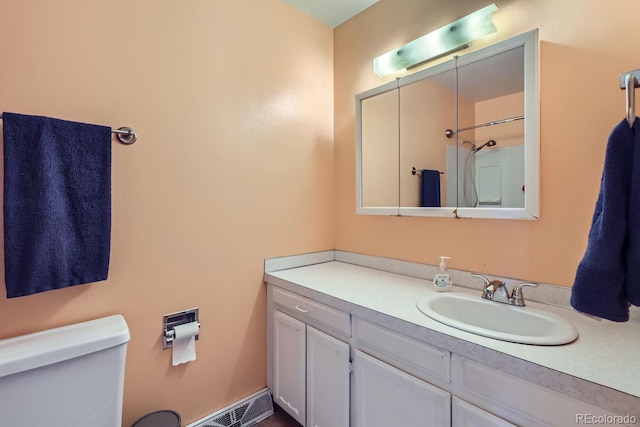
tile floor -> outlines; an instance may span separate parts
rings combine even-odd
[[[274,414],[268,418],[255,425],[255,427],[301,427],[301,425],[279,407],[278,405],[274,404]]]

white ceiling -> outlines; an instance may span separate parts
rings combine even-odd
[[[351,18],[378,1],[379,0],[282,0],[322,22],[328,26],[334,28]]]

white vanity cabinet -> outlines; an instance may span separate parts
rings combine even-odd
[[[349,382],[350,368],[349,345],[326,334],[310,326],[307,326],[307,394],[306,403],[308,427],[349,427]]]
[[[348,339],[350,335],[350,315],[297,295],[280,289],[269,287],[273,308],[271,313],[273,318],[272,344],[272,363],[271,384],[274,401],[302,425],[308,427],[349,427],[349,395],[350,357]]]
[[[604,420],[598,425],[627,425],[622,422],[612,423],[605,422],[608,416],[616,415],[600,408],[498,370],[457,355],[452,355],[452,382],[451,393],[480,408],[484,409],[521,427],[537,427],[541,426],[560,427],[581,424],[591,424],[585,420],[600,417]],[[470,423],[461,425],[480,426],[502,426],[503,424]],[[471,416],[467,410],[467,419]]]
[[[395,425],[409,426],[498,427],[540,427],[563,427],[575,424],[581,420],[580,416],[606,416],[607,412],[602,409],[506,373],[380,326],[355,318],[353,322],[353,343],[356,348],[354,362],[355,381],[354,404],[356,427]],[[376,420],[385,416],[384,422],[378,424]]]
[[[355,350],[354,355],[354,419],[356,427],[377,427],[396,426],[419,427],[447,427],[451,425],[451,394],[435,384],[441,385],[449,383],[450,353],[405,336],[358,319],[353,320]]]
[[[354,382],[355,386],[354,397],[355,427],[385,427],[392,426],[415,427],[448,427],[450,423],[450,394],[432,385],[362,352],[356,350],[354,360]]]
[[[363,305],[353,306],[353,315],[269,284],[268,289],[268,384],[272,391],[274,400],[305,427],[385,427],[392,426],[415,427],[562,427],[579,424],[589,424],[592,419],[605,420],[598,425],[634,425],[638,413],[633,407],[629,414],[617,414],[544,386],[544,381],[556,381],[553,371],[543,372],[538,383],[521,378],[518,373],[522,362],[515,357],[497,361],[491,353],[469,351],[469,343],[451,341],[445,334],[422,331],[413,324],[367,309]],[[453,342],[467,358],[442,348]],[[361,313],[372,317],[366,321],[356,316]],[[631,417],[631,423],[620,416]],[[335,300],[342,304],[349,304],[342,300]]]
[[[274,312],[274,370],[273,399],[287,412],[299,422],[304,425],[306,413],[305,406],[306,387],[305,383],[306,363],[306,324],[278,311]]]

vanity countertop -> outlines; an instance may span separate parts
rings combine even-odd
[[[579,332],[579,338],[572,343],[559,346],[539,346],[518,344],[487,338],[459,330],[433,320],[417,310],[416,301],[433,292],[431,281],[335,261],[331,261],[307,266],[265,273],[265,281],[349,313],[359,318],[372,322],[498,369],[608,410],[624,413],[639,414],[640,407],[640,323],[633,322],[621,323],[593,320],[568,308],[528,302],[529,306],[543,309],[558,314],[571,322]],[[478,293],[476,291],[454,286],[453,292]]]

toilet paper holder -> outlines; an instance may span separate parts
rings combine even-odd
[[[195,322],[198,322],[198,328],[200,328],[199,317],[199,307],[189,309],[163,315],[163,350],[165,350],[173,347],[173,341],[175,337],[175,333],[174,329],[176,326]],[[195,340],[199,340],[199,334],[195,336]]]

